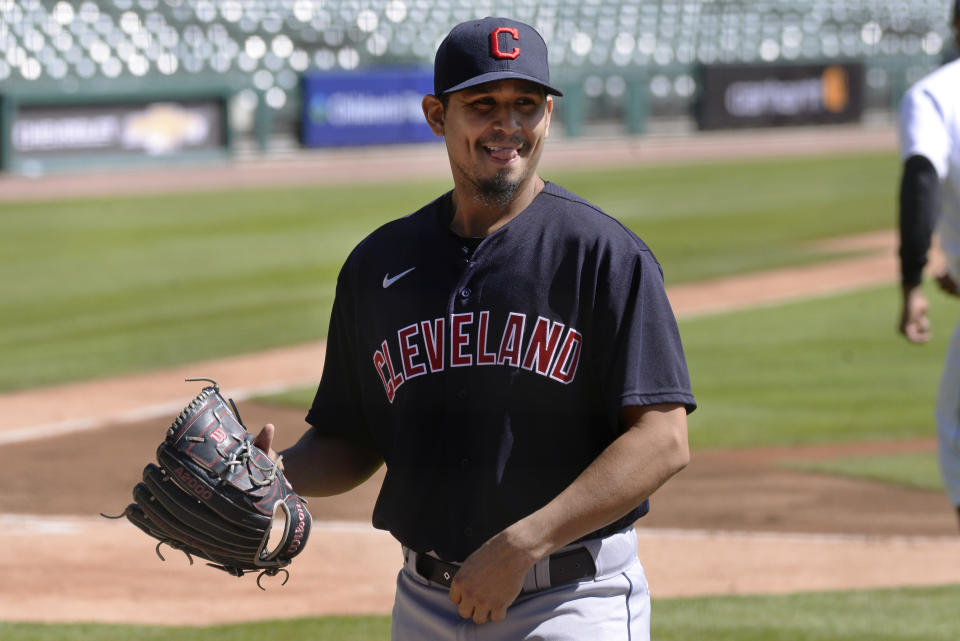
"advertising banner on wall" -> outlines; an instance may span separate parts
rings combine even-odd
[[[845,63],[780,65],[703,65],[700,69],[700,97],[697,112],[697,121],[700,129],[784,126],[856,122],[861,118],[864,105],[864,69],[862,63]]]
[[[307,147],[322,147],[406,143],[437,140],[425,123],[421,105],[423,96],[433,91],[432,70],[418,69],[380,69],[351,73],[317,73],[305,75],[302,80],[303,117],[301,131],[301,143]]]
[[[216,98],[191,101],[160,101],[144,103],[107,102],[84,104],[23,104],[18,106],[13,117],[9,141],[12,153],[20,162],[70,156],[124,155],[163,156],[199,150],[218,150],[226,147],[226,129],[224,101]]]

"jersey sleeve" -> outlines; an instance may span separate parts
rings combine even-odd
[[[672,403],[684,404],[689,414],[696,408],[684,352],[675,317],[666,294],[660,265],[646,247],[636,253],[633,260],[611,261],[610,273],[606,283],[607,297],[598,299],[603,303],[601,332],[613,338],[602,350],[601,364],[607,394],[608,412],[618,412],[622,407]]]
[[[376,449],[362,411],[361,390],[355,355],[356,335],[355,314],[349,287],[345,284],[348,269],[346,265],[338,278],[336,293],[331,313],[323,371],[316,395],[306,418],[307,423],[311,425],[318,435],[345,439],[372,451]]]
[[[899,118],[899,128],[901,160],[905,161],[912,156],[922,156],[928,158],[933,165],[941,179],[945,177],[948,171],[950,147],[950,138],[947,129],[943,107],[934,95],[921,84],[910,89],[901,102]]]
[[[939,180],[932,164],[926,157],[913,155],[904,163],[899,196],[899,213],[901,282],[904,287],[913,287],[922,283],[922,272],[927,263],[927,257],[936,221],[939,204]]]

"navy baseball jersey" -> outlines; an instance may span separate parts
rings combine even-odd
[[[374,526],[388,530],[407,547],[459,562],[497,532],[541,507],[567,487],[623,431],[617,416],[623,406],[680,403],[692,411],[695,406],[680,338],[665,292],[660,266],[644,242],[615,219],[555,184],[548,183],[527,209],[494,233],[473,244],[451,233],[452,195],[448,193],[413,214],[382,226],[357,246],[341,269],[331,318],[324,372],[307,420],[321,435],[342,437],[379,453],[386,462],[386,475],[373,515]],[[646,502],[592,537],[623,529],[648,511]]]

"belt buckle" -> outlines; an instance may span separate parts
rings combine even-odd
[[[592,556],[585,545],[568,551],[556,553],[550,557],[549,566],[551,586],[560,585],[587,578],[592,578],[596,576],[596,566]]]
[[[420,576],[428,580],[442,585],[449,588],[458,569],[456,565],[445,562],[428,555],[418,553],[416,558],[415,569]]]

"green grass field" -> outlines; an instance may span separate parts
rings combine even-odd
[[[960,619],[955,615],[960,586],[941,587],[760,596],[739,596],[660,600],[654,602],[651,638],[660,641],[955,641],[960,637]]]
[[[587,172],[557,176],[557,182],[604,208],[637,232],[650,245],[664,267],[669,284],[807,263],[826,255],[812,250],[810,244],[817,240],[893,227],[896,219],[894,205],[899,169],[895,154],[846,154],[826,157],[738,161],[611,172]]]
[[[676,599],[653,599],[651,638],[661,641],[911,641],[956,641],[960,636],[960,624],[956,615],[956,605],[960,597],[960,586],[760,596],[732,596]],[[290,641],[387,641],[389,637],[389,617],[329,617],[198,628],[96,625],[57,625],[0,623],[0,638],[10,641],[256,641],[281,638]]]
[[[791,469],[877,481],[921,490],[940,491],[944,489],[935,452],[920,452],[882,455],[844,457],[815,461],[784,461],[782,465]]]
[[[932,413],[941,362],[960,307],[940,293],[930,292],[931,314],[935,335],[930,343],[920,346],[908,343],[895,330],[899,305],[897,288],[893,285],[853,293],[682,321],[680,325],[695,393],[701,406],[690,416],[691,442],[698,448],[741,447],[755,445],[785,445],[907,438],[931,436],[935,433]]]
[[[55,202],[0,203],[0,391],[125,373],[317,339],[325,334],[336,274],[350,248],[376,225],[412,211],[447,188],[443,181],[400,185],[269,189]],[[548,177],[582,194],[631,226],[654,248],[671,284],[812,261],[824,255],[810,247],[811,240],[892,227],[896,158],[888,153],[789,160],[714,163],[679,167],[557,174]]]

